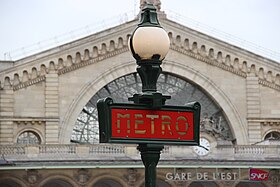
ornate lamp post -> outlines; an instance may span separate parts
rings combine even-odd
[[[165,144],[180,145],[199,145],[199,131],[200,105],[197,101],[189,103],[184,106],[171,106],[165,105],[165,101],[171,97],[158,92],[156,86],[157,80],[162,70],[160,66],[168,51],[170,43],[168,35],[160,25],[158,21],[155,7],[148,3],[143,9],[141,13],[141,18],[140,22],[130,38],[129,45],[130,50],[138,65],[137,70],[140,76],[142,83],[142,92],[138,94],[134,94],[129,100],[134,102],[134,104],[114,103],[112,98],[109,97],[98,100],[97,104],[99,125],[100,143],[136,143],[140,145],[136,148],[141,152],[141,158],[145,167],[145,187],[155,187],[156,183],[156,167],[160,157],[160,154]]]
[[[132,34],[129,41],[129,48],[138,65],[137,70],[140,76],[142,83],[142,94],[134,94],[134,96],[128,99],[132,101],[136,104],[141,104],[148,105],[152,109],[160,109],[165,103],[166,99],[170,99],[170,96],[164,96],[158,92],[156,86],[157,80],[162,70],[160,66],[168,51],[169,50],[170,42],[169,38],[166,32],[160,25],[157,17],[156,8],[152,4],[148,4],[142,9],[140,22],[137,27]],[[141,158],[144,164],[145,168],[145,187],[155,187],[156,183],[156,167],[160,157],[160,153],[164,146],[159,144],[140,144],[137,148],[141,153]]]
[[[159,76],[162,71],[160,66],[168,51],[169,50],[170,42],[169,38],[166,32],[160,25],[157,18],[156,8],[152,4],[148,4],[142,9],[140,22],[130,38],[128,46],[133,56],[136,60],[137,66],[138,64],[137,71],[140,76],[142,83],[142,94],[136,94],[131,98],[128,99],[138,104],[149,104],[153,108],[160,108],[164,104],[165,100],[170,98],[170,96],[162,96],[162,93],[157,92],[156,83]]]

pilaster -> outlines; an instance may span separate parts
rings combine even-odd
[[[12,144],[13,142],[13,121],[11,120],[5,120],[8,119],[12,119],[14,115],[14,94],[13,89],[11,85],[6,85],[2,91],[0,88],[0,144]]]
[[[254,76],[253,74],[249,74],[246,79],[246,83],[247,101],[247,118],[248,124],[249,142],[250,144],[261,141],[261,128],[260,123],[256,122],[253,122],[254,119],[259,118],[260,118],[261,110],[260,105],[261,107],[260,98],[260,86],[258,82],[258,77]]]
[[[45,117],[53,120],[47,120],[46,123],[45,130],[46,144],[58,143],[59,125],[59,93],[58,74],[53,70],[49,70],[51,71],[47,74],[46,74],[45,95]]]

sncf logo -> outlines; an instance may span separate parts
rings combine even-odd
[[[268,180],[269,174],[269,173],[263,170],[257,169],[253,169],[252,167],[249,171],[249,176],[250,174],[249,179],[251,180],[260,181],[264,181]]]

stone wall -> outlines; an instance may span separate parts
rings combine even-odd
[[[26,130],[35,130],[41,133],[42,142],[49,144],[69,143],[72,130],[79,113],[91,97],[101,88],[113,80],[130,73],[135,72],[136,64],[128,51],[127,42],[129,36],[138,21],[135,20],[84,38],[14,62],[14,66],[0,71],[0,144],[10,144],[16,142],[17,137],[24,129],[22,124],[31,122],[35,126],[27,125]],[[262,141],[267,132],[280,131],[279,123],[280,105],[280,68],[278,63],[249,52],[193,30],[166,19],[161,19],[162,25],[167,31],[171,40],[170,50],[162,66],[163,70],[180,76],[200,86],[223,110],[228,120],[236,139],[237,144],[250,144]],[[273,125],[263,125],[268,123]]]

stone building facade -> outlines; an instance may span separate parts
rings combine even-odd
[[[136,71],[136,64],[128,49],[127,42],[130,35],[138,23],[136,19],[120,25],[72,42],[12,62],[0,62],[0,151],[2,156],[0,166],[0,185],[5,186],[21,187],[34,186],[69,186],[108,187],[129,186],[142,187],[144,182],[144,171],[136,145],[107,145],[98,143],[98,130],[96,102],[99,98],[110,96],[118,102],[127,102],[127,98],[138,91],[141,86]],[[158,167],[158,186],[166,187],[185,186],[220,186],[230,186],[234,187],[251,186],[258,187],[279,186],[280,182],[279,172],[280,166],[280,63],[266,58],[184,26],[166,18],[161,11],[160,22],[169,35],[171,43],[170,50],[162,65],[163,72],[158,81],[158,89],[172,97],[168,104],[183,105],[193,99],[202,103],[201,124],[201,139],[209,148],[209,153],[196,147],[165,146]],[[249,170],[253,176],[256,170],[260,177],[267,175],[267,180],[250,181]]]

